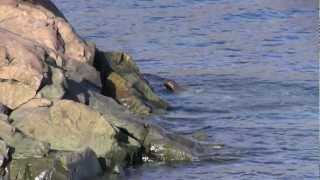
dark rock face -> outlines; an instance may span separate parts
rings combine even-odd
[[[8,115],[9,113],[10,115],[11,110],[6,106],[2,104],[0,104],[0,113]]]
[[[150,114],[150,113],[158,108],[165,109],[168,107],[168,104],[159,97],[154,92],[147,81],[143,77],[140,73],[138,68],[131,57],[124,53],[118,52],[103,52],[97,49],[95,58],[94,65],[101,73],[101,77],[103,85],[102,93],[106,95],[114,98],[121,104],[127,107],[128,109],[137,114],[144,115]]]

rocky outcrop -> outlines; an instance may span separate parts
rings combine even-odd
[[[106,52],[96,49],[94,45],[82,40],[74,31],[63,15],[50,1],[34,0],[0,0],[0,179],[9,174],[17,179],[94,179],[109,173],[120,173],[123,167],[154,161],[190,161],[196,159],[204,150],[202,145],[193,141],[171,133],[154,124],[141,119],[141,115],[145,116],[160,109],[166,109],[169,105],[157,95],[146,81],[131,57],[124,53],[116,52]]]
[[[103,85],[102,93],[108,96],[115,98],[118,102],[126,107],[136,114],[144,115],[148,115],[153,111],[157,109],[168,109],[168,104],[164,101],[157,95],[154,92],[147,82],[143,77],[133,59],[128,55],[124,53],[120,52],[103,52],[97,49],[96,56],[94,63],[94,66],[101,72]]]

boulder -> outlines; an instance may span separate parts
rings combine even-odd
[[[10,108],[11,109],[15,109],[19,106],[23,104],[32,99],[36,95],[36,91],[28,86],[25,85],[19,82],[13,81],[0,81],[0,103]]]
[[[13,160],[11,164],[10,173],[11,179],[18,180],[64,180],[68,179],[68,175],[67,171],[63,168],[60,162],[54,157],[45,157],[43,158],[35,158],[21,159]]]
[[[42,97],[48,99],[52,101],[56,101],[63,98],[62,97],[65,95],[65,90],[64,86],[65,80],[65,76],[63,70],[57,67],[55,67],[51,65],[47,65],[48,67],[48,76],[45,80],[45,86],[41,88],[41,89],[38,94]]]
[[[13,111],[10,117],[13,121],[13,125],[29,136],[39,140],[47,142],[51,144],[52,149],[66,151],[80,151],[87,147],[92,148],[98,155],[103,156],[111,151],[112,145],[117,142],[114,137],[115,136],[115,132],[112,126],[97,112],[82,104],[67,100],[56,101],[52,107],[24,108],[23,107]]]
[[[11,164],[11,177],[17,180],[33,179],[40,180],[61,180],[70,179],[83,180],[92,179],[96,180],[100,179],[104,179],[105,171],[100,163],[100,161],[94,152],[94,151],[89,148],[87,148],[82,151],[76,152],[55,152],[44,158],[39,159],[35,158],[13,160]]]
[[[7,115],[2,113],[0,113],[0,121],[3,121],[8,122],[8,120],[9,120]]]
[[[89,95],[91,91],[99,93],[101,92],[101,87],[102,87],[101,83],[100,74],[95,68],[87,64],[76,62],[78,61],[68,61],[64,64],[63,68],[65,72],[66,78],[66,80],[64,86],[66,90],[65,98],[74,100],[75,101],[80,102],[84,104],[88,104],[88,99],[90,95]]]
[[[101,72],[102,81],[103,85],[102,93],[113,98],[136,114],[147,115],[159,108],[162,109],[166,109],[169,105],[159,97],[154,92],[147,81],[143,77],[140,73],[138,68],[134,61],[131,57],[124,53],[116,52],[103,52],[99,50],[96,50],[96,54],[94,64],[97,70]]]
[[[39,157],[37,158],[43,157],[48,154],[50,148],[50,144],[46,143],[39,141],[27,136],[11,125],[8,122],[4,121],[0,121],[0,138],[6,141],[10,146],[14,148],[14,151],[13,158],[17,159],[35,157]]]
[[[30,40],[25,39],[18,35],[5,29],[0,27],[0,51],[2,55],[0,57],[0,79],[9,80],[13,80],[18,81],[28,86],[35,91],[38,90],[42,80],[44,71],[42,59],[44,59],[45,54],[45,50],[37,45],[36,43]],[[0,14],[0,20],[1,18],[1,12]],[[0,9],[2,7],[0,4]]]
[[[88,44],[77,35],[71,26],[51,1],[33,1],[8,0],[0,2],[0,20],[1,22],[0,27],[16,34],[24,38],[33,40],[34,41],[42,46],[58,52],[71,59],[91,64],[93,60],[95,48],[92,44]]]
[[[87,147],[89,147],[99,156],[109,158],[112,162],[112,166],[125,166],[131,164],[141,163],[143,150],[141,143],[130,136],[119,127],[114,127],[111,122],[112,117],[103,116],[102,114],[82,104],[68,100],[61,100],[56,102],[50,107],[35,107],[29,108],[28,103],[11,113],[10,117],[13,121],[13,126],[19,129],[23,133],[37,140],[50,143],[52,149],[62,151],[79,151],[83,150]],[[7,134],[10,132],[5,132],[3,133]]]
[[[44,98],[36,98],[32,99],[18,108],[22,109],[24,108],[29,109],[41,107],[48,107],[52,105],[52,101],[49,100]]]
[[[138,114],[143,115],[147,115],[151,113],[151,108],[144,104],[140,95],[123,77],[118,74],[114,72],[111,72],[106,79],[103,91],[109,94],[105,94],[112,97],[112,96],[121,104],[126,107],[131,111]]]
[[[93,92],[90,96],[88,105],[98,112],[100,112],[108,122],[131,138],[140,143],[144,150],[144,158],[149,160],[156,161],[168,162],[173,161],[189,161],[196,160],[199,154],[205,153],[204,147],[200,144],[194,141],[172,133],[150,122],[143,121],[137,116],[128,111],[118,104],[112,99]]]
[[[71,180],[72,179],[83,180],[92,179],[96,177],[101,176],[105,173],[99,161],[97,156],[93,150],[87,147],[84,151],[80,152],[76,152],[63,154],[60,158],[61,163],[62,161],[62,166],[66,169]]]

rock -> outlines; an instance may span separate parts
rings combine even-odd
[[[108,122],[109,122],[115,127],[120,128],[128,133],[128,135],[132,136],[142,144],[145,137],[147,133],[147,131],[145,127],[145,122],[143,121],[135,115],[130,112],[125,108],[121,106],[113,99],[94,92],[90,92],[89,102],[89,106],[98,112],[100,112]]]
[[[101,87],[102,87],[101,83],[100,74],[101,73],[97,72],[95,68],[87,64],[81,63],[74,61],[70,61],[66,62],[63,68],[65,71],[66,76],[66,80],[64,85],[66,90],[65,98],[74,100],[75,101],[80,102],[84,104],[88,104],[89,92],[92,91],[99,93],[101,92]]]
[[[12,159],[11,158],[11,151],[9,147],[4,141],[0,139],[0,179],[10,179],[10,174],[9,170],[10,168],[9,166]]]
[[[1,5],[13,6],[17,6],[18,4],[17,0],[2,0],[1,3]]]
[[[25,85],[19,82],[5,81],[0,81],[0,103],[10,108],[10,109],[14,109],[30,100],[31,99],[36,96],[36,91],[28,86]]]
[[[92,148],[99,156],[103,156],[111,151],[112,145],[117,142],[114,138],[115,132],[112,126],[97,112],[82,104],[66,100],[62,100],[56,102],[51,108],[43,107],[29,109],[27,108],[20,108],[13,112],[10,117],[13,121],[13,125],[18,128],[27,135],[34,138],[51,144],[52,149],[67,151],[80,151],[87,147]]]
[[[167,89],[168,90],[173,92],[177,92],[182,90],[182,87],[179,86],[179,84],[172,80],[167,79],[166,81],[165,79],[164,85]]]
[[[8,116],[5,114],[0,113],[0,121],[8,122]]]
[[[11,109],[10,109],[6,106],[0,103],[0,114],[4,114],[7,115],[11,113]]]
[[[5,140],[10,146],[14,148],[14,151],[13,158],[17,159],[35,157],[39,157],[37,158],[43,157],[48,154],[50,148],[50,144],[46,143],[32,139],[32,138],[28,137],[12,126],[7,122],[5,121],[0,121],[0,138]]]
[[[153,161],[189,161],[197,159],[198,155],[205,151],[201,144],[169,132],[159,126],[143,120],[137,115],[147,115],[159,109],[166,109],[169,105],[159,97],[144,78],[132,58],[124,53],[98,51],[95,46],[80,39],[71,26],[50,0],[45,1],[31,0],[1,0],[0,5],[0,129],[0,136],[8,145],[14,149],[12,165],[12,176],[16,179],[97,179],[104,173],[121,174],[123,167],[142,163],[143,158]],[[4,153],[0,151],[0,159]],[[0,172],[3,167],[0,162]]]
[[[201,153],[202,147],[198,144],[190,140],[177,135],[172,134],[161,128],[153,124],[148,123],[144,121],[140,120],[140,118],[127,111],[112,99],[108,97],[106,97],[94,92],[89,93],[88,105],[98,112],[102,114],[105,120],[111,123],[113,127],[115,127],[116,131],[120,132],[131,142],[127,144],[127,148],[123,149],[129,149],[128,147],[132,147],[134,150],[128,153],[136,156],[133,160],[137,162],[142,159],[142,154],[139,154],[139,146],[144,148],[148,156],[155,161],[190,161],[196,159],[198,153]],[[112,155],[112,157],[119,157],[119,155]],[[120,153],[120,150],[115,151]],[[118,158],[117,162],[121,161]],[[126,154],[129,152],[123,152]]]
[[[97,51],[97,58],[98,58],[96,63],[101,64],[96,66],[102,68],[104,68],[100,70],[103,70],[105,68],[109,68],[114,71],[122,75],[127,74],[140,74],[138,66],[136,64],[132,58],[128,55],[124,53],[120,52],[102,52],[98,50]],[[106,58],[105,59],[105,60],[102,59]]]
[[[60,99],[64,96],[65,92],[64,88],[65,78],[64,74],[62,70],[56,67],[50,66],[49,64],[48,68],[49,72],[48,71],[48,76],[49,76],[47,80],[48,82],[44,83],[46,84],[39,92],[40,96],[48,99],[52,101],[56,101]]]
[[[39,158],[35,158],[21,159],[13,160],[11,164],[11,169],[10,173],[11,175],[11,179],[20,180],[65,180],[69,178],[67,170],[63,168],[62,164],[57,157],[53,156],[47,156],[49,157]]]
[[[1,20],[0,28],[3,28],[20,36],[27,39],[30,39],[38,43],[42,46],[58,52],[71,59],[91,64],[94,57],[94,46],[88,44],[84,41],[75,33],[73,29],[63,16],[51,1],[36,1],[33,3],[26,1],[15,0],[9,1],[7,0],[0,3],[0,22]],[[13,6],[18,3],[19,3],[19,6]],[[12,6],[8,6],[9,3]]]
[[[103,91],[106,92],[112,92],[112,94],[114,94],[114,98],[121,104],[126,107],[133,112],[134,112],[141,115],[147,115],[151,113],[151,108],[144,104],[139,96],[138,92],[129,84],[128,84],[126,80],[116,73],[113,72],[109,74],[105,83],[104,89],[108,89]],[[105,94],[108,95],[112,97],[113,97],[111,94]]]
[[[63,66],[67,79],[74,81],[78,83],[85,82],[87,82],[99,89],[102,87],[101,81],[100,74],[93,66],[83,63],[76,61],[66,61]]]
[[[38,159],[34,158],[14,160],[11,165],[11,177],[17,180],[33,179],[38,180],[63,180],[70,179],[81,180],[94,179],[92,180],[104,179],[105,171],[102,167],[99,160],[94,151],[87,147],[84,151],[74,152],[55,152],[44,158]]]
[[[43,76],[43,65],[42,60],[45,55],[45,50],[37,45],[36,43],[29,40],[25,39],[20,36],[0,27],[0,47],[2,54],[0,60],[0,79],[11,80],[18,81],[28,86],[32,89],[36,91],[39,87],[41,83]],[[1,11],[1,7],[4,7],[0,5],[0,13]],[[0,14],[0,20],[1,18],[1,13]]]
[[[139,142],[143,147],[147,157],[153,161],[162,161],[166,162],[175,161],[187,161],[196,160],[198,155],[204,152],[202,145],[191,140],[169,132],[160,127],[149,122],[145,122],[138,117],[127,111],[113,100],[111,98],[105,97],[101,95],[93,93],[89,99],[89,106],[102,114],[106,120],[126,134],[133,139]]]
[[[141,75],[137,66],[131,57],[124,53],[116,52],[103,52],[99,50],[96,50],[96,57],[94,63],[94,65],[98,71],[100,71],[102,78],[103,87],[102,92],[106,95],[114,98],[121,104],[125,106],[133,112],[137,114],[144,115],[150,114],[150,113],[158,108],[166,109],[168,105],[165,101],[161,100],[153,91],[146,80]]]
[[[44,98],[36,98],[32,99],[18,108],[22,109],[24,108],[29,109],[41,107],[48,107],[52,105],[52,101],[49,100]]]
[[[82,152],[80,152],[68,153],[60,158],[62,163],[62,166],[66,169],[67,169],[70,179],[83,180],[92,179],[96,177],[101,176],[104,174],[104,170],[103,170],[97,157],[94,151],[89,148],[87,148]]]

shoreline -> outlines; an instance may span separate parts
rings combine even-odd
[[[167,131],[159,126],[146,121],[142,117],[149,116],[158,109],[167,110],[169,104],[156,95],[143,76],[132,58],[127,54],[120,52],[105,52],[96,48],[94,44],[86,42],[78,36],[63,15],[51,1],[29,1],[5,0],[0,3],[0,40],[0,103],[2,108],[0,123],[0,155],[1,161],[0,176],[4,178],[17,177],[17,179],[53,177],[60,179],[74,178],[78,179],[97,178],[112,174],[121,174],[123,168],[147,162],[172,162],[200,160],[200,155],[209,154],[209,148],[193,140],[182,137]]]

